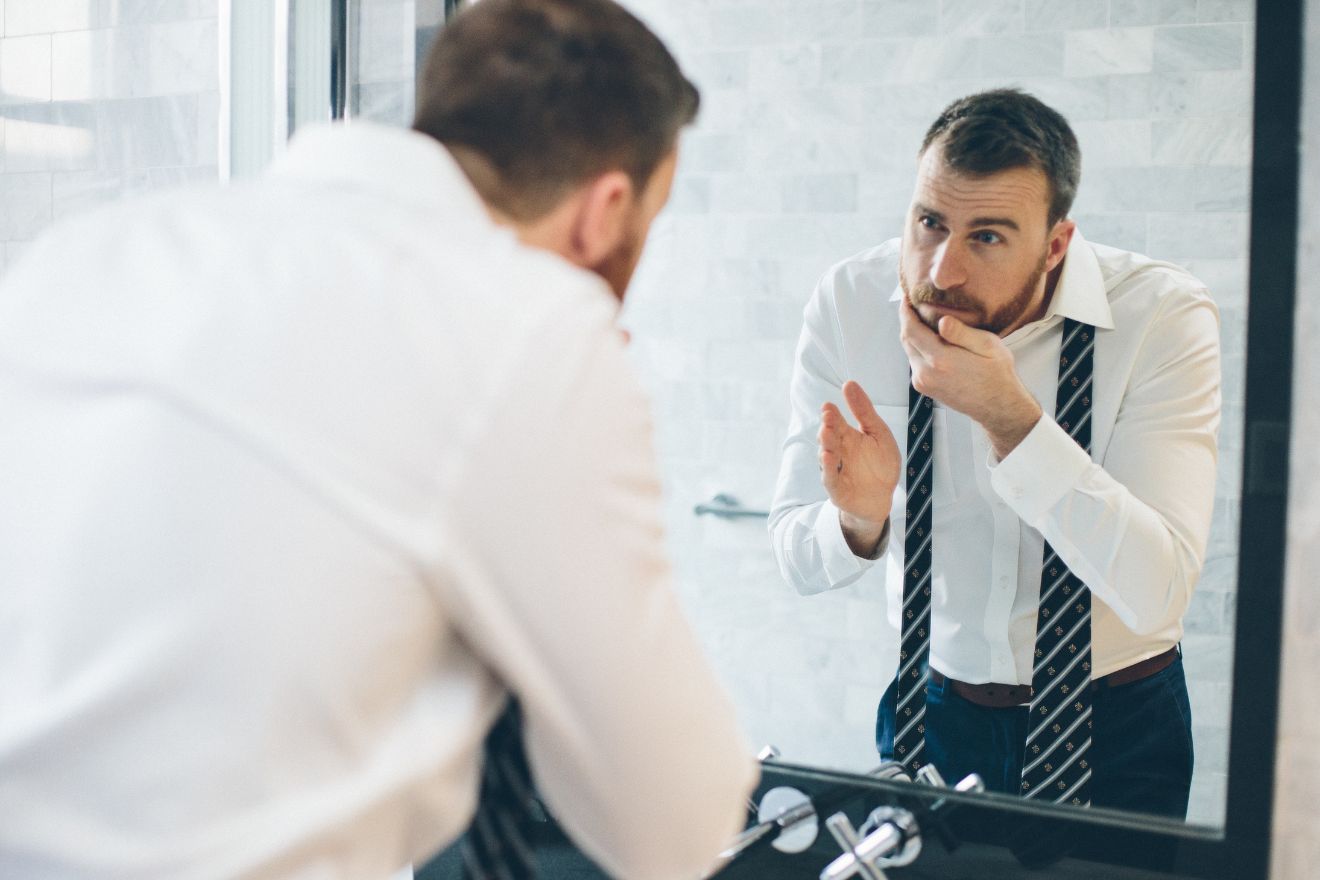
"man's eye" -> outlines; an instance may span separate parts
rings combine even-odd
[[[923,227],[929,229],[934,229],[938,228],[938,222],[932,217],[928,215],[919,216],[918,223]]]
[[[1000,235],[996,233],[988,231],[983,231],[974,234],[973,238],[977,243],[989,245],[1000,243],[1002,239]]]

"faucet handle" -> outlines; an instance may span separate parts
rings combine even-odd
[[[867,854],[863,854],[863,845],[871,841],[872,837],[884,833],[886,838],[884,844],[897,844],[897,840],[890,842],[888,828],[878,829],[865,839],[861,839],[844,813],[840,812],[833,815],[826,820],[827,827],[844,853],[828,865],[820,874],[820,880],[847,880],[859,874],[866,880],[887,880],[886,876],[877,863],[876,855],[871,853],[875,846],[867,846]]]
[[[952,811],[955,805],[948,802],[947,798],[941,797],[933,802],[923,814],[923,818],[928,820],[931,829],[947,851],[952,852],[959,846],[959,841],[946,822],[947,814]],[[948,789],[948,785],[933,764],[926,764],[917,771],[916,781],[938,789]],[[985,782],[979,774],[973,773],[966,776],[953,787],[954,791],[962,793],[974,792],[980,793],[985,791]]]
[[[921,836],[916,819],[908,810],[899,807],[883,806],[874,810],[863,825],[860,838],[844,813],[836,813],[827,820],[826,825],[845,852],[824,869],[820,875],[821,880],[849,880],[856,875],[867,880],[887,880],[883,868],[888,867],[901,867],[911,864],[921,851]]]
[[[782,754],[779,748],[772,744],[765,744],[757,753],[757,760],[762,763],[779,758]]]

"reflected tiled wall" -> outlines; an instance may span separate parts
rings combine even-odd
[[[693,506],[722,491],[757,509],[769,506],[787,415],[787,386],[803,306],[823,269],[851,253],[898,234],[913,180],[915,152],[925,128],[949,99],[990,86],[1020,85],[1066,113],[1083,144],[1084,174],[1074,214],[1087,238],[1182,263],[1207,282],[1223,313],[1226,412],[1221,436],[1222,466],[1210,556],[1187,622],[1187,661],[1195,715],[1198,761],[1190,812],[1194,821],[1219,823],[1223,801],[1236,558],[1251,112],[1252,3],[1229,0],[758,0],[624,0],[665,38],[704,93],[702,119],[686,138],[672,204],[656,226],[627,309],[637,362],[652,391],[668,499],[667,521],[684,597],[755,738],[775,742],[790,759],[863,769],[876,763],[871,740],[875,706],[896,662],[896,638],[884,623],[877,582],[804,600],[781,581],[771,559],[763,521],[721,521],[693,515]]]
[[[1284,623],[1283,675],[1277,761],[1272,878],[1279,880],[1310,880],[1316,876],[1320,860],[1320,837],[1317,833],[1316,804],[1320,796],[1320,706],[1313,684],[1320,665],[1320,592],[1314,579],[1320,568],[1320,478],[1314,466],[1316,437],[1320,437],[1320,308],[1320,286],[1315,279],[1320,269],[1320,0],[1307,0],[1304,60],[1299,244],[1297,274],[1291,451]]]
[[[217,0],[3,0],[0,5],[3,29],[0,45],[0,232],[6,262],[50,222],[113,197],[192,180],[217,178],[219,108]]]
[[[354,101],[357,117],[381,123],[402,126],[411,125],[414,108],[414,73],[417,53],[416,0],[356,0],[357,45],[358,49]]]

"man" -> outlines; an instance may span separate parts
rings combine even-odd
[[[1220,399],[1217,311],[1202,285],[1176,266],[1084,241],[1068,214],[1081,170],[1076,139],[1061,115],[1021,91],[997,90],[957,100],[932,124],[921,147],[915,191],[902,237],[852,257],[826,272],[806,310],[792,386],[792,414],[770,526],[780,571],[804,594],[884,575],[889,617],[900,633],[899,666],[878,710],[879,751],[915,770],[930,762],[949,779],[978,771],[993,789],[1047,799],[1185,816],[1193,759],[1189,710],[1180,657],[1181,620],[1204,559],[1213,503]]]
[[[698,95],[654,35],[610,0],[484,0],[446,27],[428,60],[413,133],[358,124],[306,132],[259,183],[154,198],[73,220],[33,246],[0,289],[0,816],[0,875],[7,877],[382,877],[452,841],[472,817],[483,737],[511,693],[518,695],[536,786],[562,826],[611,873],[636,879],[698,875],[738,828],[756,766],[669,588],[647,409],[612,321],[652,220],[668,196],[679,132],[695,115]]]

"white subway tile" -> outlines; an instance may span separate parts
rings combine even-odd
[[[1154,30],[1154,69],[1160,71],[1212,70],[1236,70],[1242,68],[1247,59],[1244,25],[1239,24],[1207,24],[1199,25],[1159,27]]]
[[[0,39],[0,105],[8,105],[49,101],[51,97],[51,37],[47,35],[35,35]]]
[[[922,2],[914,3],[909,0],[862,0],[862,36],[866,38],[885,39],[934,35],[939,31],[940,11],[938,2]],[[831,36],[837,41],[847,36],[846,32],[837,32]]]
[[[218,13],[219,0],[82,0],[88,3],[95,2],[101,8],[99,24],[108,26],[157,23],[193,19],[215,19]]]
[[[709,89],[739,89],[747,87],[749,79],[750,54],[747,49],[740,50],[704,51],[691,53],[685,57],[683,67],[685,72],[703,92]]]
[[[1128,167],[1149,164],[1152,156],[1152,144],[1151,123],[1144,120],[1109,120],[1105,121],[1081,121],[1072,124],[1080,146],[1084,167],[1088,176],[1098,170],[1111,167]]]
[[[782,209],[781,187],[773,185],[773,180],[766,175],[722,174],[712,177],[711,209],[722,214],[774,213]]]
[[[1201,22],[1253,22],[1255,15],[1255,2],[1251,0],[1198,0],[1197,11],[1197,20]]]
[[[1197,0],[1110,0],[1110,15],[1109,26],[1115,27],[1143,25],[1196,23],[1197,19]]]
[[[777,94],[786,90],[798,90],[817,86],[821,80],[821,48],[818,44],[799,43],[790,45],[759,48],[750,51],[750,63],[749,86],[755,92]]]
[[[1122,28],[1107,30],[1071,31],[1065,34],[1065,74],[1070,77],[1080,77],[1149,72],[1153,67],[1154,30],[1149,28]]]
[[[852,213],[858,209],[858,179],[857,174],[790,175],[781,181],[784,210],[791,213]]]
[[[50,173],[0,173],[0,237],[8,241],[13,240],[24,241],[33,239],[52,220],[52,181]]]
[[[1024,11],[1025,28],[1028,32],[1037,31],[1053,32],[1067,30],[1101,28],[1108,26],[1108,4],[1094,0],[1027,0]],[[1059,38],[1059,34],[1054,34],[1055,39]]]
[[[1153,162],[1157,165],[1200,166],[1246,166],[1250,165],[1252,132],[1250,120],[1245,118],[1221,118],[1210,118],[1174,120],[1157,120],[1151,124],[1151,146]]]
[[[146,63],[145,34],[140,28],[126,29],[98,29],[55,34],[51,36],[52,101],[97,100],[133,97],[134,81]]]
[[[97,130],[94,109],[85,104],[58,104],[15,108],[4,120],[5,170],[12,173],[34,171],[73,170],[91,168],[95,164]]]
[[[764,4],[741,4],[734,6],[717,6],[709,10],[711,39],[714,46],[724,47],[754,46],[780,42],[786,34],[786,21],[775,9]]]
[[[940,29],[942,33],[960,36],[1021,33],[1024,27],[1023,0],[940,0]]]
[[[982,38],[977,47],[980,59],[980,75],[992,78],[1053,77],[1062,76],[1064,64],[1064,44],[1056,34],[1022,34]]]
[[[217,91],[219,87],[218,70],[219,49],[217,23],[214,19],[202,19],[148,25],[141,30],[145,63],[135,69],[134,96],[143,97]]]
[[[89,29],[103,26],[102,0],[6,0],[3,9],[5,37]]]

